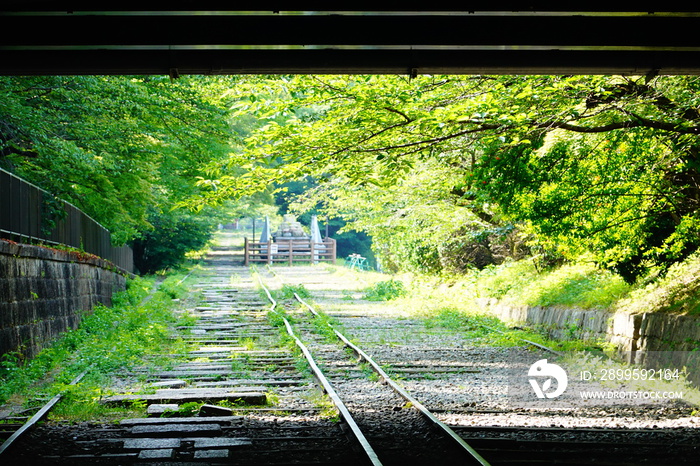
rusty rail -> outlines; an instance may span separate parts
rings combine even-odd
[[[318,366],[311,353],[306,346],[295,334],[289,321],[284,317],[282,317],[287,333],[293,340],[304,356],[310,367],[316,379],[335,406],[344,422],[347,424],[354,439],[362,449],[367,459],[372,466],[383,466],[377,455],[345,404],[337,393],[334,387],[326,377]],[[270,312],[278,312],[276,309],[277,303],[272,296],[260,277],[258,276],[259,283],[266,294],[268,299],[271,303]]]
[[[491,465],[473,448],[448,426],[441,421],[405,389],[398,384],[366,353],[336,329],[331,326],[336,336],[346,347],[350,349],[362,360],[368,363],[374,372],[378,375],[380,379],[408,402],[417,410],[433,425],[441,431],[461,448],[465,455],[466,464],[477,464],[483,466]],[[315,318],[321,317],[319,313],[296,293],[294,293],[295,299],[314,315]]]

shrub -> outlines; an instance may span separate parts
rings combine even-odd
[[[476,280],[477,288],[480,296],[500,299],[514,303],[535,306],[574,306],[582,308],[609,308],[618,300],[629,292],[631,288],[621,277],[587,262],[565,264],[552,270],[538,271],[532,259],[505,263],[501,266],[491,267],[480,272]]]
[[[211,238],[215,226],[212,219],[179,212],[171,212],[167,214],[153,214],[149,220],[154,227],[151,231],[143,232],[141,237],[133,241],[132,245],[135,266],[141,274],[152,274],[166,269],[180,266],[185,260],[187,253],[203,248]]]
[[[365,299],[372,301],[386,301],[407,295],[407,290],[402,281],[394,279],[389,279],[391,280],[378,282],[365,292]]]

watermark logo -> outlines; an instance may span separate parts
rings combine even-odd
[[[563,394],[567,387],[568,383],[568,378],[566,372],[560,366],[547,362],[547,359],[543,359],[536,362],[529,367],[528,376],[536,378],[530,378],[529,381],[537,397],[541,399],[546,398],[555,398]],[[555,387],[551,392],[553,379],[556,383]],[[538,383],[541,379],[543,384]]]

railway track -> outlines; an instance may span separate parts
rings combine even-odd
[[[428,331],[420,322],[389,313],[382,307],[365,313],[357,309],[375,305],[350,299],[347,278],[318,267],[285,267],[252,271],[239,265],[226,248],[220,247],[188,281],[199,300],[187,308],[192,322],[174,330],[174,335],[189,344],[188,355],[159,370],[130,375],[147,383],[134,387],[122,385],[122,390],[104,401],[108,403],[148,403],[148,415],[114,424],[89,424],[78,426],[39,425],[26,430],[0,457],[0,464],[163,464],[306,465],[515,464],[696,464],[699,435],[695,429],[574,428],[518,425],[522,419],[547,418],[547,413],[512,412],[503,406],[502,382],[495,375],[503,364],[523,358],[530,361],[542,350],[475,348],[457,332]],[[280,299],[285,284],[310,289],[314,303],[297,295]],[[340,324],[342,332],[328,325],[329,314]]]
[[[103,402],[113,404],[144,403],[148,405],[148,416],[123,420],[117,424],[94,424],[78,426],[40,426],[28,430],[9,446],[0,459],[0,464],[49,464],[64,465],[87,464],[235,464],[239,465],[332,464],[363,464],[362,458],[323,399],[323,395],[311,377],[299,365],[298,357],[283,342],[277,329],[267,321],[268,304],[261,296],[247,269],[213,261],[202,272],[194,276],[192,285],[202,302],[188,310],[194,318],[192,324],[175,329],[175,336],[187,342],[190,348],[186,358],[176,358],[170,366],[158,371],[129,374],[128,379],[146,380],[144,385],[123,387],[121,392],[106,398]]]
[[[445,440],[396,394],[367,379],[367,373],[337,345],[324,343],[308,322],[286,323],[287,330],[305,354],[316,384],[269,320],[269,314],[277,312],[261,299],[249,269],[210,259],[209,265],[191,284],[201,297],[201,303],[189,310],[196,318],[191,324],[176,328],[176,335],[191,346],[186,358],[176,358],[170,366],[157,371],[137,370],[128,377],[147,381],[140,387],[129,387],[102,400],[109,404],[146,403],[148,407],[148,417],[124,419],[116,425],[88,425],[80,429],[44,427],[32,429],[9,448],[2,459],[10,464],[102,464],[181,463],[258,465],[263,464],[366,464],[377,465],[408,464],[419,459],[437,461],[441,464],[487,464],[471,461]],[[365,404],[368,399],[381,400],[384,409],[372,414]],[[340,416],[330,413],[320,391],[332,400]],[[186,415],[183,407],[194,406],[199,410],[195,415]],[[58,451],[44,446],[58,443],[62,445]],[[301,343],[301,338],[308,341],[313,353]],[[359,391],[347,379],[363,385]],[[363,400],[350,398],[361,391]],[[37,444],[39,437],[48,441],[43,445]]]
[[[365,353],[336,330],[329,326],[328,330],[333,331],[343,346],[328,341],[327,334],[320,334],[312,320],[322,317],[295,293],[296,300],[309,312],[294,312],[295,320],[294,330],[286,318],[285,323],[290,335],[300,334],[295,339],[315,369],[318,378],[322,378],[324,387],[337,404],[347,422],[354,426],[353,430],[371,463],[377,465],[431,464],[459,465],[474,464],[489,466],[487,462],[461,438],[436,418],[414,398],[394,381]],[[378,383],[367,374],[367,368],[362,367],[366,362],[382,381]],[[274,308],[278,304],[267,291]],[[290,305],[286,312],[293,312],[296,306]],[[344,348],[352,348],[352,356]]]
[[[473,348],[452,331],[447,331],[433,339],[424,339],[417,333],[426,331],[425,327],[415,321],[389,315],[375,316],[357,312],[347,304],[347,291],[340,302],[332,282],[337,278],[322,271],[306,271],[302,268],[276,268],[273,273],[280,282],[313,290],[314,299],[330,310],[325,314],[340,322],[344,333],[340,340],[357,354],[356,346],[349,341],[348,335],[368,352],[376,353],[377,364],[384,375],[400,378],[400,386],[405,387],[487,462],[493,465],[540,465],[557,464],[580,465],[672,465],[696,464],[699,450],[700,431],[696,427],[687,428],[688,416],[694,416],[692,406],[679,407],[677,411],[643,407],[631,415],[649,419],[646,427],[632,428],[625,426],[630,409],[626,408],[616,412],[590,410],[581,412],[572,411],[562,415],[574,419],[590,416],[593,427],[535,426],[526,423],[551,419],[553,423],[561,422],[562,414],[555,410],[538,412],[512,408],[502,402],[506,394],[483,393],[487,390],[498,391],[500,382],[483,376],[496,367],[525,353],[527,362],[552,356],[553,351],[526,340],[523,348],[505,351]],[[670,428],[655,428],[664,414],[681,417],[684,425]],[[491,384],[474,397],[464,396],[459,389],[484,383],[484,378]],[[612,428],[595,426],[598,417],[618,417],[622,425]],[[493,418],[493,425],[485,424],[482,418]],[[305,307],[311,308],[303,299],[298,299]],[[450,385],[457,390],[443,390]],[[442,389],[446,395],[435,396]]]

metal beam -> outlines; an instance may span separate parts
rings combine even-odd
[[[0,74],[174,74],[339,73],[419,74],[424,73],[477,74],[700,74],[700,12],[687,11],[688,6],[663,12],[613,10],[583,11],[562,9],[536,10],[549,2],[538,2],[525,9],[511,10],[512,2],[501,3],[486,10],[460,11],[441,7],[441,1],[429,11],[365,9],[307,10],[281,11],[281,1],[264,4],[269,10],[225,10],[223,1],[202,1],[199,10],[186,8],[196,3],[185,1],[154,4],[146,0],[136,9],[97,9],[80,1],[64,10],[57,10],[52,1],[7,1],[0,9]]]
[[[431,74],[542,74],[619,74],[623,75],[674,74],[700,75],[700,60],[697,52],[668,52],[522,51],[374,51],[328,50],[299,51],[265,50],[176,51],[172,50],[148,51],[140,50],[36,51],[0,51],[0,75],[134,75],[145,74],[178,76],[192,74],[204,75],[265,74],[403,74],[408,75]]]

